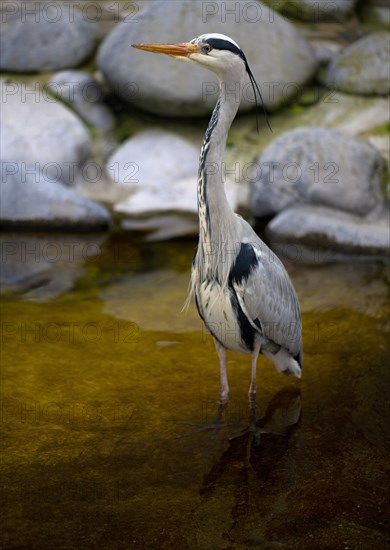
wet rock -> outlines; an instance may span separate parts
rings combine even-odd
[[[184,333],[195,330],[202,330],[202,324],[195,307],[189,307],[187,312],[182,311],[186,299],[189,279],[189,274],[184,274],[168,269],[161,269],[151,272],[126,276],[102,291],[100,297],[104,303],[104,313],[111,316],[128,321],[134,321],[136,311],[136,321],[142,331],[150,331],[174,333]],[[156,314],[156,304],[158,304],[158,314]]]
[[[293,2],[290,0],[280,0],[276,2],[273,0],[266,0],[266,3],[284,15],[297,19],[314,22],[327,21],[343,21],[352,15],[356,0],[333,0],[330,2],[315,0],[303,0]]]
[[[387,33],[382,32],[369,35],[359,40],[343,50],[341,53],[332,60],[327,69],[325,76],[325,82],[328,86],[347,93],[369,95],[386,95],[390,93],[390,79],[389,75],[390,55],[390,45]]]
[[[144,240],[151,241],[163,241],[180,237],[197,235],[199,230],[199,223],[197,217],[173,215],[166,214],[162,216],[153,216],[146,219],[124,219],[121,224],[122,228],[126,230],[142,232],[147,234]]]
[[[8,161],[22,162],[33,165],[37,171],[43,171],[48,177],[54,180],[58,179],[68,184],[73,184],[91,151],[91,142],[87,129],[77,116],[66,107],[55,99],[47,92],[36,88],[31,90],[31,86],[20,83],[9,82],[1,80],[1,110],[2,120],[0,128],[1,151],[2,157]]]
[[[3,12],[2,17],[0,38],[1,56],[0,68],[5,71],[22,72],[48,71],[77,66],[91,54],[95,46],[96,38],[95,26],[88,17],[87,12],[82,12],[65,3],[60,3],[26,2],[11,2]]]
[[[301,205],[292,207],[278,214],[268,225],[267,232],[270,238],[276,241],[295,242],[318,248],[330,247],[334,250],[338,250],[348,253],[383,255],[388,255],[390,249],[389,226],[389,213],[383,214],[377,219],[356,216],[351,214],[324,207],[317,207]]]
[[[148,4],[149,8],[137,16],[137,26],[123,22],[114,29],[101,45],[98,56],[98,65],[112,89],[127,101],[143,109],[157,114],[179,116],[198,116],[210,113],[218,97],[217,77],[208,71],[184,64],[179,65],[176,60],[129,49],[130,43],[167,42],[183,41],[183,37],[190,39],[209,31],[233,36],[245,53],[254,74],[262,85],[264,103],[270,109],[275,109],[288,101],[313,74],[316,64],[312,50],[300,31],[268,7],[256,2],[249,3],[245,0],[207,3],[187,1],[180,2],[156,0]],[[254,108],[253,92],[248,79],[242,91],[241,110]]]
[[[2,294],[11,293],[23,293],[23,297],[30,300],[42,301],[54,298],[71,289],[78,278],[84,274],[84,264],[98,258],[101,254],[101,237],[93,236],[88,237],[75,234],[69,237],[47,236],[39,235],[3,233],[0,237],[0,288]]]
[[[324,205],[360,215],[364,215],[381,206],[383,201],[381,188],[384,175],[384,164],[380,153],[364,140],[321,127],[315,128],[306,127],[293,130],[282,135],[265,148],[255,162],[256,172],[260,177],[251,185],[250,196],[250,206],[254,216],[267,216],[272,215],[298,203]]]
[[[63,71],[54,75],[52,79],[48,82],[48,87],[52,93],[70,106],[86,123],[99,129],[106,130],[112,129],[115,123],[114,118],[108,107],[103,102],[103,91],[99,83],[88,73],[80,71]]]
[[[199,150],[177,134],[157,129],[139,133],[124,143],[109,159],[106,166],[106,171],[116,183],[129,187],[133,193],[126,199],[116,204],[115,210],[121,213],[141,217],[152,214],[173,213],[197,213],[197,178]],[[228,193],[232,206],[236,203],[235,186],[227,184]]]
[[[110,215],[104,207],[88,199],[83,198],[57,180],[50,179],[42,172],[36,170],[33,165],[24,165],[13,162],[1,161],[0,166],[1,171],[0,194],[1,199],[0,210],[0,224],[2,228],[31,229],[42,229],[89,230],[100,230],[107,227],[110,223]]]

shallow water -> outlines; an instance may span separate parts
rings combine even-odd
[[[259,359],[256,431],[246,399],[250,376],[250,357],[233,353],[229,354],[230,403],[222,413],[218,430],[213,427],[218,405],[218,360],[210,337],[203,328],[192,305],[188,313],[180,313],[186,294],[195,241],[148,244],[123,233],[107,238],[56,236],[56,244],[77,241],[95,254],[77,254],[54,261],[42,239],[34,267],[18,251],[6,256],[5,267],[26,271],[16,285],[7,284],[2,302],[2,492],[4,501],[2,539],[4,548],[217,549],[387,549],[387,455],[389,439],[389,281],[385,266],[378,262],[319,263],[315,254],[311,262],[285,261],[301,301],[304,331],[304,373],[300,381],[279,375],[264,358]],[[9,242],[23,242],[24,236],[7,237]],[[38,278],[36,270],[46,260]]]

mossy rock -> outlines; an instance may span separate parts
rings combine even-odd
[[[390,45],[387,33],[383,32],[371,34],[359,40],[343,50],[329,65],[325,75],[325,82],[327,86],[334,88],[347,93],[366,95],[388,95],[390,92],[389,63],[390,65]]]

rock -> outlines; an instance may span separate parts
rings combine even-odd
[[[310,44],[312,48],[317,61],[320,66],[326,65],[339,53],[342,48],[342,46],[337,42],[329,40],[310,40]]]
[[[77,66],[91,54],[95,46],[96,40],[96,33],[95,26],[89,17],[87,11],[82,12],[65,2],[61,3],[27,2],[10,2],[2,14],[1,31],[0,35],[1,59],[0,66],[3,71],[22,72],[39,72],[55,70]]]
[[[109,130],[113,128],[115,123],[114,118],[108,107],[103,102],[103,90],[97,81],[88,73],[80,71],[61,71],[52,77],[47,86],[51,93],[59,98],[66,103],[89,125],[102,130]]]
[[[380,27],[388,29],[390,28],[390,6],[388,0],[366,0],[366,2],[359,4],[359,15],[361,19],[365,25],[371,25],[376,28]]]
[[[384,177],[384,164],[380,153],[364,140],[320,127],[315,128],[307,127],[293,130],[282,135],[265,148],[254,164],[253,169],[254,176],[249,199],[252,213],[256,216],[270,216],[298,203],[305,203],[329,206],[357,214],[363,215],[381,206],[383,202],[381,187]]]
[[[317,22],[326,21],[343,21],[352,15],[355,4],[357,0],[332,0],[330,3],[323,0],[302,0],[298,1],[284,0],[265,0],[265,2],[282,14],[288,17],[305,21]]]
[[[277,215],[269,224],[267,228],[267,233],[270,238],[276,241],[284,241],[290,243],[301,243],[308,246],[315,247],[319,250],[327,247],[347,253],[383,255],[388,255],[390,249],[389,228],[389,216],[384,216],[378,220],[364,218],[347,213],[324,207],[316,207],[304,205],[290,207]]]
[[[145,241],[163,241],[185,236],[191,236],[198,235],[199,227],[199,223],[197,218],[186,215],[186,216],[173,215],[165,214],[167,215],[150,217],[146,219],[126,219],[122,221],[121,226],[123,229],[134,232],[135,231],[147,233]]]
[[[325,84],[329,87],[334,88],[347,93],[367,95],[388,95],[390,92],[390,79],[389,75],[390,55],[390,44],[388,34],[383,32],[371,34],[355,42],[351,45],[343,50],[329,63],[325,76]]]
[[[8,161],[22,162],[34,165],[36,170],[44,172],[48,178],[58,179],[68,184],[73,184],[91,152],[91,141],[87,130],[78,117],[44,90],[21,83],[8,82],[1,80],[1,111],[2,119],[0,129],[1,150],[2,158]]]
[[[148,273],[134,274],[121,278],[117,282],[102,290],[99,296],[104,304],[104,313],[115,318],[133,322],[135,321],[142,331],[152,331],[158,333],[184,333],[202,329],[202,324],[195,307],[189,307],[187,311],[181,313],[188,293],[189,273],[179,273],[170,269],[159,269]]]
[[[3,232],[0,238],[0,285],[1,293],[4,294],[12,292],[23,293],[23,297],[30,300],[37,300],[41,301],[51,299],[67,291],[73,287],[76,280],[84,274],[83,263],[89,263],[101,256],[101,238],[95,235],[90,237],[83,235],[60,236],[52,235],[48,236],[9,235]]]
[[[28,229],[58,229],[73,230],[98,230],[106,228],[110,223],[110,215],[104,207],[80,196],[57,180],[46,177],[44,173],[38,170],[34,166],[3,160],[0,164],[1,173],[0,192],[1,199],[0,210],[0,227],[5,228]]]
[[[292,117],[284,117],[283,112],[280,116],[273,118],[273,128],[275,133],[277,129],[276,121],[282,120],[280,125],[284,131],[289,131],[293,127],[298,128],[304,126],[318,126],[325,127],[355,136],[375,134],[377,129],[389,123],[390,119],[390,115],[387,98],[377,97],[353,96],[348,94],[344,94],[333,90],[329,90],[324,95],[320,96],[318,103],[298,113]],[[317,94],[314,90],[313,97]],[[283,115],[285,120],[282,119]]]
[[[178,135],[161,130],[149,130],[140,133],[126,141],[109,159],[105,169],[115,182],[130,186],[134,193],[127,199],[116,204],[115,211],[137,217],[153,214],[160,214],[169,212],[197,214],[197,178],[199,150]],[[226,187],[229,200],[233,208],[236,206],[238,187],[228,181]]]
[[[218,95],[217,79],[214,74],[201,68],[186,65],[169,58],[129,49],[130,43],[171,42],[189,40],[206,32],[218,32],[233,36],[245,53],[254,74],[262,87],[264,103],[270,109],[276,109],[291,99],[313,75],[316,65],[313,53],[307,41],[297,29],[268,7],[260,3],[243,0],[204,3],[185,0],[179,3],[174,0],[157,0],[148,2],[149,7],[137,17],[137,26],[123,22],[114,29],[101,45],[98,56],[98,65],[112,89],[124,99],[142,109],[165,116],[202,116],[210,113],[216,102]],[[241,110],[248,110],[254,107],[253,93],[248,79],[242,91]]]
[[[159,129],[153,129],[141,132],[130,138],[121,145],[108,160],[106,167],[107,172],[115,182],[137,188],[154,187],[163,187],[175,180],[193,176],[197,172],[199,152],[197,148],[177,134]]]

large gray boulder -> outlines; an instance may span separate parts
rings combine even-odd
[[[364,215],[381,206],[383,202],[382,187],[384,164],[380,153],[365,140],[336,131],[320,127],[304,127],[285,133],[266,147],[253,164],[250,197],[250,206],[254,216],[266,216],[273,215],[293,205],[300,203],[323,205],[359,215]]]
[[[133,25],[123,22],[114,29],[101,45],[98,56],[98,65],[112,89],[125,100],[147,111],[168,116],[195,116],[209,114],[216,102],[218,95],[217,79],[214,74],[201,68],[179,64],[176,60],[131,49],[130,45],[134,43],[163,42],[183,42],[207,32],[218,32],[232,37],[244,51],[252,70],[262,89],[264,102],[267,108],[274,109],[289,101],[313,75],[316,64],[313,52],[301,32],[268,7],[256,2],[249,3],[245,0],[205,2],[166,0],[155,0],[148,3],[149,7],[137,15],[137,24]],[[254,96],[248,79],[242,90],[241,110],[254,108]]]
[[[352,15],[357,0],[334,0],[330,1],[320,0],[301,0],[297,1],[285,0],[266,0],[264,1],[279,12],[286,16],[305,21],[317,22],[324,21],[343,21]]]
[[[103,102],[103,91],[100,85],[93,76],[88,73],[81,71],[61,71],[53,76],[48,83],[47,87],[54,96],[58,97],[67,104],[88,124],[96,128],[103,130],[108,130],[113,128],[115,123],[114,118],[108,107]]]
[[[361,254],[388,255],[390,251],[389,213],[382,213],[378,218],[357,216],[325,207],[318,207],[303,205],[291,207],[277,215],[267,226],[267,233],[270,239],[276,242],[299,243],[316,249],[319,254],[321,249],[328,248],[341,252]]]
[[[94,230],[106,228],[110,223],[110,215],[104,207],[88,199],[81,197],[57,180],[48,177],[34,166],[10,161],[0,161],[1,174],[0,187],[0,227],[5,228],[28,229],[63,229],[75,231],[80,230]]]
[[[1,116],[0,131],[1,153],[3,159],[31,164],[54,180],[58,179],[70,185],[74,183],[83,167],[91,152],[91,141],[87,129],[77,116],[61,103],[53,98],[49,93],[22,83],[9,82],[2,80],[0,84],[1,88]]]
[[[328,86],[341,91],[354,94],[373,95],[388,95],[390,92],[390,77],[389,73],[390,59],[390,43],[388,33],[381,32],[379,33],[371,34],[359,40],[343,50],[332,60],[328,66],[325,76],[325,82]]]
[[[5,71],[20,72],[40,72],[73,67],[77,66],[92,53],[96,42],[96,33],[95,26],[84,11],[80,11],[69,3],[19,2],[10,2],[8,7],[2,13],[0,40],[0,68]]]

